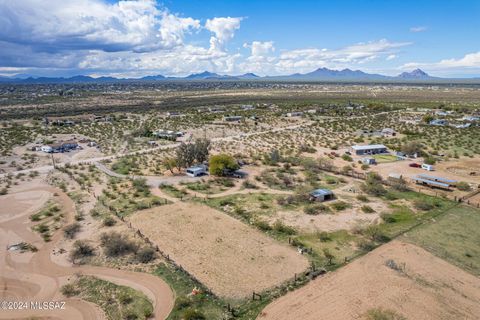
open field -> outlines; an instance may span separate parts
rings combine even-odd
[[[337,271],[315,280],[300,289],[281,297],[263,310],[257,319],[289,320],[294,319],[310,320],[323,319],[359,319],[372,309],[381,308],[392,310],[408,319],[476,319],[480,311],[480,279],[436,257],[419,247],[399,241],[393,241],[360,258]]]
[[[223,297],[234,298],[243,298],[249,296],[254,291],[260,292],[293,277],[295,273],[301,272],[308,267],[308,261],[293,249],[277,243],[254,229],[247,226],[228,216],[222,214],[206,206],[189,203],[177,203],[156,208],[142,211],[131,216],[128,220],[134,228],[137,228],[171,258],[211,289],[214,293]]]
[[[480,227],[480,212],[470,207],[464,206],[459,206],[451,209],[445,214],[436,219],[434,223],[427,224],[408,233],[404,237],[405,240],[420,246],[437,256],[477,276],[480,276],[480,234],[478,231]]]

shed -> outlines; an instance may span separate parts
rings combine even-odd
[[[362,158],[361,161],[363,164],[370,165],[376,164],[376,162],[375,158],[369,157],[364,157],[366,158]]]
[[[420,174],[416,176],[422,179],[429,180],[437,182],[439,182],[450,185],[450,186],[454,186],[458,183],[456,182],[458,181],[454,180],[441,177],[434,176],[425,174]]]
[[[449,184],[435,181],[426,179],[424,179],[418,176],[414,176],[413,178],[412,176],[412,180],[418,184],[419,184],[435,188],[439,188],[443,189],[450,190],[450,186]]]
[[[316,189],[309,193],[310,199],[312,201],[321,201],[321,202],[334,199],[334,195],[332,191],[327,189]]]

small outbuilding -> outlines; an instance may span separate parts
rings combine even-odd
[[[366,157],[361,159],[362,164],[371,165],[377,164],[376,163],[376,162],[375,158],[370,157]]]
[[[332,191],[327,189],[316,189],[309,193],[310,199],[312,201],[319,201],[321,202],[330,200],[334,199],[334,195]]]

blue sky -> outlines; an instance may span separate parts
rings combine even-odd
[[[183,75],[206,70],[223,74],[237,74],[252,72],[262,75],[288,74],[298,72],[308,72],[320,67],[338,69],[349,68],[392,75],[418,68],[436,76],[467,77],[480,76],[480,1],[380,1],[376,0],[352,1],[260,1],[176,0],[161,1],[148,0],[132,1],[82,0],[24,0],[20,1],[0,0],[0,75],[63,75],[84,74],[96,76],[105,75],[132,77],[154,74]]]

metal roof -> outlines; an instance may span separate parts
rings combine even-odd
[[[450,185],[448,184],[435,181],[431,180],[423,179],[417,176],[412,178],[414,179],[414,180],[437,186],[445,187],[446,188],[450,187]]]
[[[310,195],[315,196],[320,196],[331,195],[334,193],[330,190],[326,189],[317,189],[310,192]]]
[[[186,169],[188,171],[204,171],[206,170],[205,167],[201,166],[193,166]]]
[[[387,147],[382,144],[377,144],[373,145],[356,145],[352,146],[352,149],[357,150],[363,150],[380,149],[387,149]]]
[[[452,184],[457,182],[458,181],[450,179],[439,177],[424,174],[420,174],[416,176],[424,179],[436,181]]]

